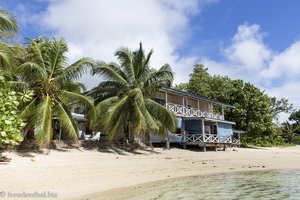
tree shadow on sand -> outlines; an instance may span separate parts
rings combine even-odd
[[[139,155],[144,155],[142,154],[150,153],[159,154],[159,152],[155,151],[153,148],[142,145],[138,143],[115,142],[101,141],[81,141],[81,147],[82,147],[86,150],[96,150],[103,153],[115,153],[121,155],[128,155],[127,153]]]

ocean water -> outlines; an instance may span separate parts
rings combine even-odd
[[[117,200],[121,199],[138,200],[175,200],[214,199],[218,200],[229,199],[247,199],[251,200],[253,199],[258,200],[263,199],[282,200],[286,199],[293,200],[300,200],[300,171],[292,170],[275,170],[273,171],[238,172],[234,173],[225,173],[210,175],[205,175],[181,178],[171,179],[165,181],[161,181],[153,183],[143,184],[116,191],[110,194],[109,199]],[[108,198],[104,194],[103,198]]]

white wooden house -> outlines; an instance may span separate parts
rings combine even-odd
[[[175,133],[169,133],[167,137],[164,137],[153,134],[151,137],[152,142],[161,142],[165,141],[173,143],[179,143],[186,147],[186,145],[197,145],[202,146],[205,151],[207,146],[212,146],[217,147],[221,145],[239,145],[240,141],[239,138],[234,138],[232,126],[236,122],[227,121],[224,116],[224,109],[233,109],[234,106],[213,100],[194,95],[178,90],[167,88],[163,88],[154,96],[153,100],[165,106],[168,110],[173,112],[176,116],[178,121],[178,126]]]

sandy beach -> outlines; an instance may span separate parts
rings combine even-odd
[[[13,159],[7,164],[0,164],[0,174],[1,186],[0,190],[3,196],[10,194],[26,192],[27,193],[40,192],[38,193],[48,192],[53,195],[53,199],[95,199],[103,192],[110,190],[161,180],[196,175],[224,172],[265,170],[276,169],[300,169],[300,146],[295,147],[275,148],[255,148],[250,149],[238,148],[215,152],[214,151],[202,152],[198,150],[186,150],[175,148],[168,150],[161,148],[154,148],[153,152],[143,150],[132,153],[123,151],[113,152],[100,152],[96,150],[72,149],[64,151],[52,150],[48,155],[40,153],[26,153],[6,152],[2,154]]]

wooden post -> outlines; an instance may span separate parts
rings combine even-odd
[[[215,144],[215,152],[217,152],[217,144]]]
[[[204,119],[201,119],[202,123],[202,132],[203,138],[203,142],[205,142],[205,130]]]
[[[186,113],[184,112],[186,111],[185,108],[185,97],[183,95],[182,104],[183,108],[182,109],[182,113],[184,117]]]
[[[62,132],[62,126],[60,122],[59,136],[59,142],[61,140]],[[81,136],[80,135],[80,137],[81,137]]]
[[[240,147],[241,142],[240,137],[240,133],[238,131],[238,141],[239,139],[238,147]]]
[[[166,90],[165,92],[165,96],[166,106],[168,102],[168,94]]]
[[[183,134],[183,148],[186,149],[186,131],[184,129]]]
[[[222,114],[224,120],[224,106],[222,106]]]
[[[167,132],[166,143],[166,148],[169,149],[170,149],[170,145],[169,136],[167,129],[165,127],[166,134]]]
[[[197,100],[197,109],[200,110],[199,100]]]
[[[202,119],[202,130],[203,144],[203,151],[206,152],[206,145],[205,134],[205,130],[204,119]]]
[[[168,136],[166,139],[166,148],[169,149],[170,149],[170,142]]]

